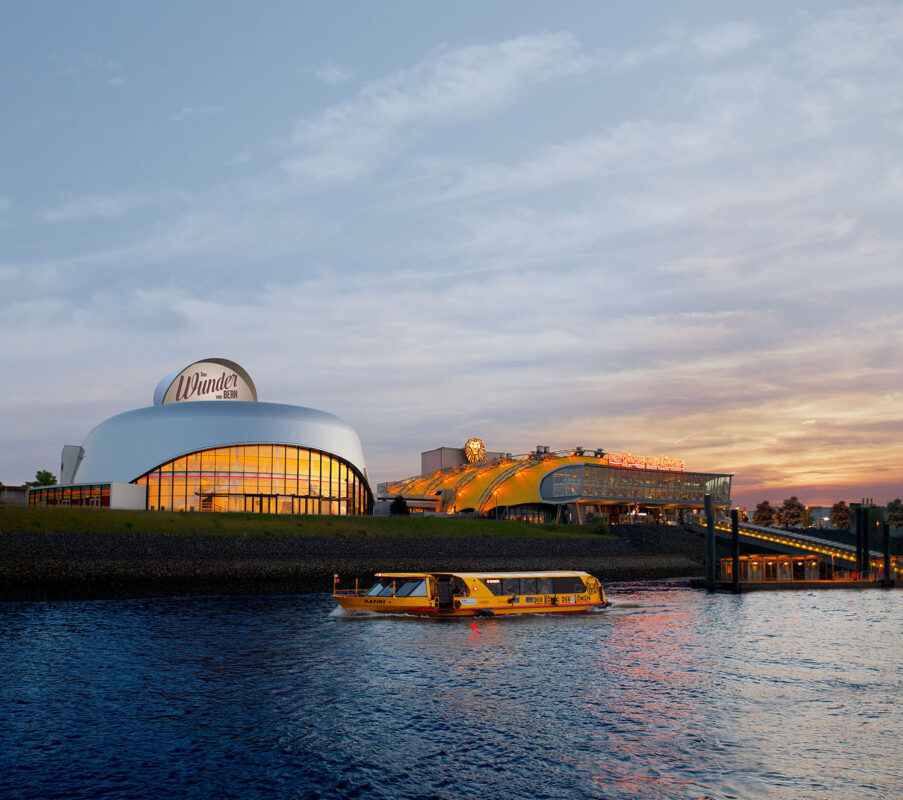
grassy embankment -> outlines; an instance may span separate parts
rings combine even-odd
[[[703,553],[702,539],[678,527],[643,525],[619,526],[604,535],[593,527],[528,525],[497,520],[433,517],[311,517],[7,507],[0,509],[0,599],[59,599],[190,594],[248,593],[289,593],[330,590],[333,573],[340,573],[344,581],[369,580],[376,571],[474,571],[583,569],[606,581],[690,576],[700,572]]]
[[[490,537],[507,539],[518,538],[601,538],[594,529],[562,525],[527,525],[505,520],[411,516],[369,517],[349,517],[157,512],[114,510],[107,509],[0,507],[0,534],[37,532],[111,534],[168,534],[182,536],[210,536],[349,537],[368,536],[418,538],[457,538]]]

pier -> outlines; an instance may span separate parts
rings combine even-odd
[[[856,544],[850,545],[799,532],[740,523],[738,511],[732,509],[730,526],[715,521],[710,504],[706,502],[706,579],[691,581],[693,586],[711,591],[729,590],[735,593],[753,590],[895,587],[903,577],[903,557],[891,556],[889,530],[887,522],[870,525],[867,508],[858,508],[855,521]],[[732,545],[732,557],[715,559],[715,539],[728,539]],[[740,555],[740,543],[774,551],[770,554]],[[884,544],[881,552],[869,548],[869,532],[873,526]]]

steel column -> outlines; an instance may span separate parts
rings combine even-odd
[[[704,505],[706,517],[706,587],[708,591],[713,591],[715,587],[715,550],[714,517],[711,494],[704,494]]]
[[[863,566],[861,571],[865,579],[869,579],[870,575],[870,538],[869,534],[870,522],[870,518],[869,507],[863,508],[863,523],[862,546],[862,562]]]
[[[732,593],[739,594],[741,590],[740,583],[740,550],[739,527],[739,511],[736,509],[731,509],[731,516],[732,546]]]

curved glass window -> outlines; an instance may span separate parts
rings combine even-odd
[[[133,482],[147,487],[147,508],[151,510],[204,511],[286,514],[359,515],[368,513],[371,503],[370,490],[363,478],[352,466],[329,454],[289,445],[254,444],[216,448],[188,454],[160,466]]]
[[[570,496],[619,502],[668,503],[702,505],[705,493],[710,493],[714,504],[719,506],[730,505],[731,476],[702,473],[635,469],[587,464],[562,466],[543,477],[540,486],[540,497],[551,502],[563,502]]]

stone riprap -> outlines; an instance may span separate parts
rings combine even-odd
[[[703,573],[704,543],[698,535],[674,526],[628,525],[615,528],[615,537],[549,538],[424,538],[377,536],[190,536],[166,534],[120,534],[29,532],[4,532],[0,537],[0,600],[250,593],[289,593],[330,591],[333,573],[339,573],[342,587],[353,586],[355,578],[368,585],[376,571],[585,570],[606,581],[698,576]]]

